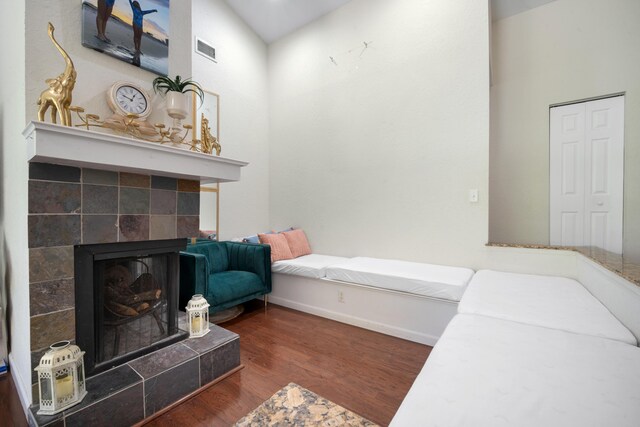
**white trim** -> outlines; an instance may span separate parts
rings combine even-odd
[[[269,297],[269,302],[341,322],[431,346],[435,344],[450,321],[457,312],[457,302],[438,299],[385,289],[327,279],[316,279],[299,276],[274,273],[272,276],[273,290]]]
[[[201,153],[121,136],[41,122],[30,122],[24,132],[29,162],[43,162],[64,165],[175,177],[179,178],[197,180],[204,183],[239,181],[241,168],[247,165],[247,162]]]
[[[11,369],[11,366],[17,366],[13,357],[13,353],[9,353],[9,368],[11,372],[12,377],[17,390],[18,394],[25,416],[28,420],[29,412],[29,408],[31,404],[28,391],[31,387],[26,388],[22,379],[17,373],[17,371]]]

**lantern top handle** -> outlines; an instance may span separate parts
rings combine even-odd
[[[70,345],[70,341],[67,340],[63,340],[50,345],[50,349],[53,350],[59,350],[64,348]]]

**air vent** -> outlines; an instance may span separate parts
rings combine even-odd
[[[195,39],[195,47],[196,52],[205,57],[217,63],[216,56],[216,51],[214,47],[210,43],[203,40],[197,37]]]

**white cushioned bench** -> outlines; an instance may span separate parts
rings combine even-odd
[[[473,275],[473,269],[394,260],[361,257],[355,257],[338,264],[331,265],[326,268],[326,279],[359,284],[435,298],[453,301],[459,301]]]
[[[516,322],[562,330],[575,333],[613,339],[637,346],[637,341],[630,331],[615,318],[602,303],[587,291],[581,283],[570,278],[501,272],[488,270],[480,270],[472,278],[458,306],[458,313],[483,315]]]
[[[340,263],[350,260],[348,258],[317,254],[309,254],[294,259],[277,261],[272,264],[272,272],[292,275],[296,275],[318,279],[326,277],[326,268],[331,265]]]
[[[477,315],[458,314],[450,323],[435,347],[392,421],[390,426],[466,426],[481,427],[520,426],[640,426],[640,348],[617,341]]]

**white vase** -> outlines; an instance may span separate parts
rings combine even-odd
[[[181,120],[187,117],[188,112],[187,107],[187,98],[184,93],[171,91],[166,93],[166,109],[169,116],[175,119]]]

